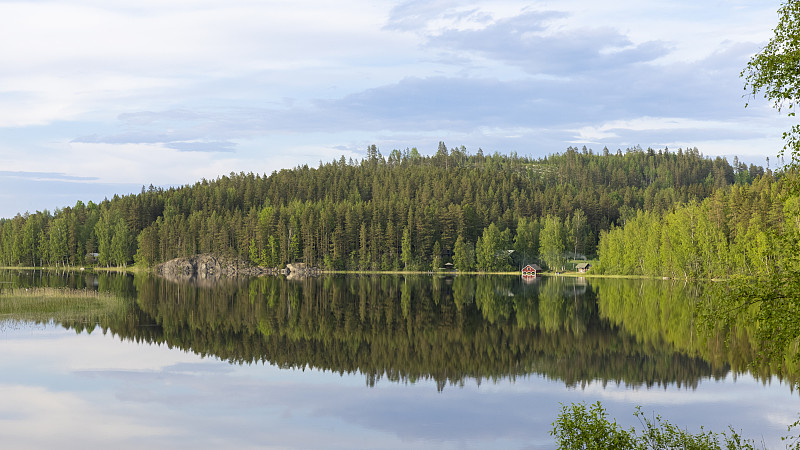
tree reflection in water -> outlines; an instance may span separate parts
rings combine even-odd
[[[744,322],[739,327],[697,332],[696,307],[708,285],[655,280],[540,278],[532,282],[509,276],[401,276],[395,275],[335,276],[290,280],[279,277],[223,281],[210,285],[179,284],[150,276],[127,277],[103,274],[92,282],[100,288],[135,297],[135,303],[122,314],[93,318],[105,331],[137,342],[160,343],[239,364],[266,363],[285,368],[314,368],[336,372],[365,374],[369,386],[384,378],[398,383],[432,378],[442,390],[447,384],[541,375],[575,386],[598,380],[635,386],[675,385],[695,388],[702,378],[722,378],[732,370],[739,373],[749,370],[766,381],[776,372],[793,379],[797,373],[763,360],[753,369],[755,351]],[[84,329],[86,320],[61,324],[69,328]],[[54,283],[53,279],[17,282]],[[65,284],[80,284],[77,278]]]

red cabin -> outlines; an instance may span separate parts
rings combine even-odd
[[[537,276],[538,273],[542,272],[542,270],[538,265],[534,264],[530,264],[525,266],[522,270],[522,275],[525,276]]]

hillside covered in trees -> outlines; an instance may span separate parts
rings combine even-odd
[[[428,270],[452,261],[458,269],[486,271],[513,269],[532,261],[558,270],[567,257],[585,255],[610,255],[610,244],[623,225],[653,217],[660,221],[681,208],[725,204],[713,212],[725,216],[724,239],[736,241],[743,218],[729,219],[744,209],[759,207],[742,215],[762,217],[766,226],[775,207],[756,202],[740,203],[741,196],[762,198],[778,186],[775,176],[761,167],[705,157],[696,149],[658,150],[636,148],[615,152],[568,148],[566,152],[539,159],[510,155],[470,153],[463,147],[449,149],[441,142],[436,155],[424,156],[414,149],[382,155],[373,145],[361,161],[341,159],[313,167],[303,166],[262,175],[239,173],[176,188],[143,188],[139,194],[113,197],[98,204],[81,202],[53,212],[43,211],[0,220],[0,266],[71,266],[92,264],[124,266],[133,262],[149,266],[177,257],[210,252],[234,255],[271,268],[297,261],[336,270]],[[644,263],[635,263],[620,268],[603,259],[606,272],[640,270]]]

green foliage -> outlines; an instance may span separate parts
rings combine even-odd
[[[639,419],[643,429],[640,434],[633,428],[626,430],[620,427],[615,421],[609,421],[608,413],[598,401],[587,409],[585,403],[562,405],[562,409],[550,433],[555,438],[560,449],[639,449],[643,450],[654,449],[690,449],[695,450],[748,449],[753,450],[757,448],[752,440],[743,439],[732,427],[728,432],[718,433],[702,430],[698,433],[692,433],[656,416],[654,420],[648,419],[638,406],[635,415]]]
[[[596,268],[599,273],[654,276],[685,279],[708,278],[724,278],[737,275],[761,277],[770,275],[793,254],[790,249],[780,244],[793,227],[787,226],[795,217],[783,212],[785,205],[796,204],[798,196],[790,194],[790,185],[785,177],[777,178],[772,175],[762,175],[754,180],[753,185],[736,185],[716,190],[712,196],[702,201],[676,205],[673,210],[662,214],[640,210],[626,220],[625,225],[601,233],[598,249],[599,262]]]
[[[462,236],[459,236],[455,243],[453,259],[453,263],[456,269],[462,271],[470,271],[475,269],[475,250],[474,245],[470,242],[466,242]]]
[[[777,374],[797,374],[800,369],[800,255],[800,199],[787,179],[763,174],[750,186],[733,186],[717,192],[699,204],[691,202],[661,216],[641,210],[623,226],[602,234],[598,248],[599,260],[597,270],[606,273],[620,273],[685,279],[706,278],[724,278],[707,293],[699,311],[702,320],[708,329],[719,330],[728,335],[729,346],[734,347],[744,340],[749,341],[748,346],[759,350],[754,362]],[[637,303],[635,296],[628,301],[633,305]],[[652,238],[660,234],[660,241]]]
[[[401,259],[403,262],[405,268],[409,269],[413,268],[413,257],[411,241],[410,233],[408,228],[404,228],[401,243]]]
[[[540,236],[540,256],[543,262],[551,269],[557,271],[563,270],[563,267],[566,262],[564,241],[565,239],[566,231],[562,222],[558,217],[551,216],[547,216],[544,221]]]
[[[132,253],[132,244],[133,240],[127,225],[123,219],[118,218],[114,226],[112,239],[111,240],[110,259],[113,265],[125,267],[131,259]]]
[[[789,434],[791,435],[781,437],[781,440],[785,442],[786,448],[796,450],[800,449],[800,434]],[[800,428],[800,419],[791,424],[787,426],[787,432],[792,433],[798,433],[795,429]]]
[[[491,223],[484,231],[482,235],[478,240],[475,247],[476,263],[478,270],[486,272],[507,270],[510,269],[510,255],[508,250],[510,250],[509,233],[502,233],[495,224]]]
[[[62,215],[52,221],[50,226],[49,235],[49,255],[50,263],[56,266],[62,265],[66,267],[70,255],[68,243],[68,228],[66,216]]]
[[[437,240],[433,248],[432,261],[431,265],[432,270],[437,270],[442,268],[442,258],[441,254],[442,252],[440,243]]]
[[[797,103],[800,98],[800,0],[784,0],[779,10],[779,21],[774,30],[774,35],[765,47],[750,59],[746,68],[740,73],[745,79],[745,89],[752,97],[763,91],[764,98],[772,102],[777,111],[785,109],[790,117],[795,116]],[[786,143],[784,149],[790,151],[792,160],[791,164],[794,170],[800,169],[800,123],[782,134]]]
[[[531,220],[523,217],[518,220],[516,230],[516,234],[514,240],[514,249],[518,259],[524,263],[533,260],[539,253],[540,225],[538,220]]]
[[[636,449],[636,443],[633,430],[628,431],[621,428],[616,422],[609,422],[607,413],[599,401],[587,410],[586,403],[574,403],[568,406],[562,404],[562,409],[550,432],[555,438],[560,449],[573,449],[602,450],[615,448],[620,449]]]

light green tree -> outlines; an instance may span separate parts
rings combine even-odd
[[[65,215],[61,215],[51,222],[49,230],[49,251],[50,263],[57,265],[65,265],[69,257],[67,226]]]
[[[268,250],[269,248],[268,258],[265,264],[269,267],[276,267],[279,265],[280,255],[279,250],[279,246],[274,236],[270,235],[268,242]]]
[[[256,244],[255,239],[250,239],[250,243],[249,245],[248,252],[249,260],[254,264],[261,264],[260,254],[258,248]]]
[[[493,271],[505,269],[508,265],[508,255],[505,248],[504,241],[504,235],[500,232],[498,227],[492,222],[488,227],[484,229],[483,235],[479,238],[476,244],[476,262],[478,270],[485,271]]]
[[[557,217],[548,215],[545,220],[540,236],[540,259],[552,270],[560,270],[565,263],[564,252],[565,252],[563,222]]]
[[[113,233],[111,240],[111,261],[118,266],[126,267],[131,258],[133,242],[133,238],[124,219],[122,217],[118,217],[114,224]]]

